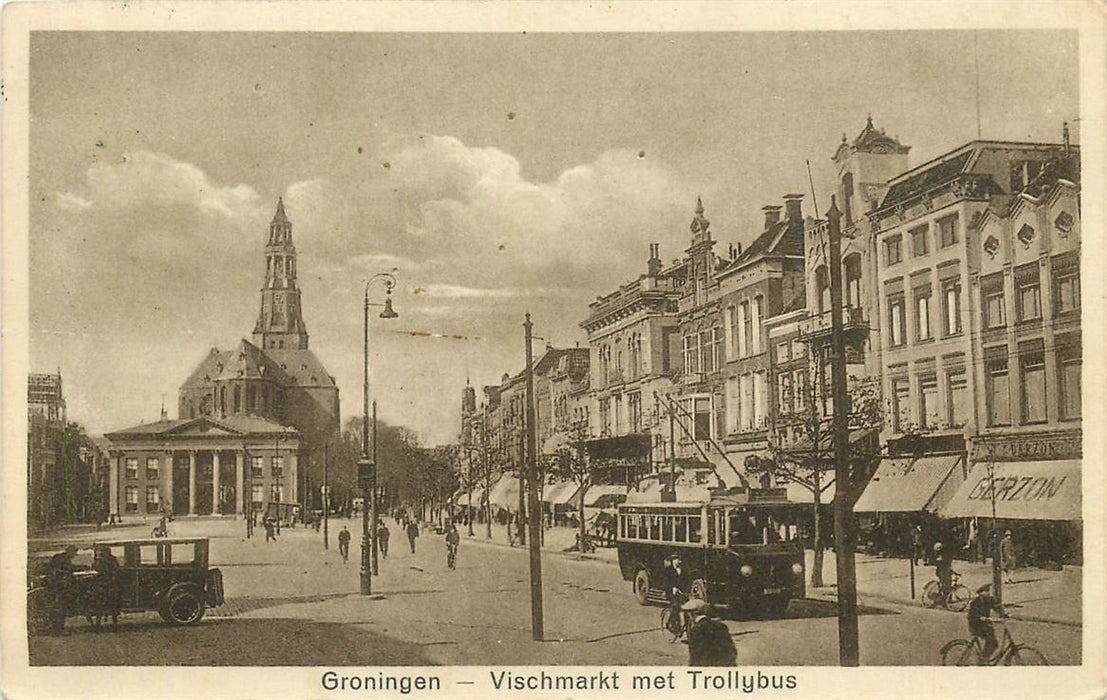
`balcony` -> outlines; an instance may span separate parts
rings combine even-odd
[[[859,307],[850,307],[843,309],[843,330],[846,344],[853,346],[857,349],[861,348],[870,331],[863,309]],[[827,311],[820,314],[811,314],[801,322],[800,332],[802,341],[814,344],[830,344],[832,331],[831,313]]]

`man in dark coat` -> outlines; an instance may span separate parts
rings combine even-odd
[[[69,613],[75,601],[77,588],[73,559],[77,552],[77,546],[69,545],[61,552],[52,556],[47,567],[47,587],[51,608],[51,629],[54,634],[60,634],[64,631],[65,619]]]
[[[734,666],[736,661],[736,649],[727,627],[720,621],[708,616],[711,606],[701,599],[693,598],[682,606],[682,610],[692,616],[688,634],[689,666]]]
[[[414,554],[416,550],[416,540],[419,535],[419,525],[415,520],[411,520],[407,525],[405,529],[409,542],[411,553]]]
[[[109,547],[101,545],[96,548],[94,557],[93,568],[99,575],[100,579],[99,584],[104,616],[111,616],[113,626],[117,626],[119,614],[122,606],[120,580],[120,566],[118,560],[112,553]]]
[[[992,622],[992,614],[1002,618],[1005,614],[1001,605],[991,592],[991,584],[987,584],[977,589],[977,596],[970,602],[967,615],[969,631],[971,635],[980,639],[983,644],[983,655],[982,662],[987,662],[998,647],[998,642]]]
[[[343,526],[342,530],[339,532],[338,537],[339,552],[343,559],[344,563],[348,562],[350,539],[351,541],[351,535],[347,527]]]
[[[689,573],[678,555],[672,554],[669,560],[669,565],[666,569],[666,579],[665,584],[666,592],[669,597],[671,613],[669,619],[670,630],[675,635],[679,635],[683,624],[683,618],[681,608],[689,599],[690,594],[691,580]]]
[[[388,548],[389,544],[390,532],[383,520],[380,521],[377,533],[377,537],[380,554],[383,558],[387,558],[388,554]]]

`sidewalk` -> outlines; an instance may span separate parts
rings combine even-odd
[[[1066,566],[1061,572],[1029,568],[1020,569],[1015,572],[1014,583],[1003,586],[1003,597],[1012,618],[1074,626],[1082,625],[1082,567]],[[909,560],[877,557],[859,553],[856,558],[858,596],[892,601],[903,604],[918,605],[923,587],[935,577],[933,566],[915,566],[915,598],[911,596]],[[616,548],[597,547],[594,553],[582,554],[567,550],[575,544],[577,528],[555,527],[545,531],[544,552],[584,560],[595,560],[617,564]],[[992,581],[992,568],[990,564],[955,561],[954,570],[961,574],[960,582],[975,592],[976,588]],[[509,547],[505,527],[493,523],[491,540],[486,539],[486,525],[473,524],[474,536],[469,538],[467,525],[459,527],[462,541],[484,546]],[[816,589],[808,586],[809,597],[835,598],[836,574],[834,554],[829,550],[824,556],[824,587]],[[805,558],[809,582],[814,552],[807,550]]]

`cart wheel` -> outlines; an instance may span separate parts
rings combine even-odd
[[[173,625],[186,626],[196,624],[203,618],[206,607],[201,597],[193,590],[185,589],[172,592],[166,601],[162,616]]]
[[[637,573],[634,580],[634,595],[639,604],[644,606],[648,604],[650,585],[650,577],[649,572],[645,569],[640,569]]]

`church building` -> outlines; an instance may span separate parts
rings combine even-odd
[[[139,515],[166,512],[178,514],[243,514],[248,501],[254,510],[264,510],[270,502],[300,503],[308,485],[304,483],[311,460],[320,460],[324,442],[336,440],[340,426],[339,392],[334,379],[310,349],[296,274],[296,250],[292,241],[292,226],[279,199],[265,248],[266,269],[258,317],[251,340],[241,339],[225,350],[213,346],[179,388],[178,419],[169,419],[163,408],[161,420],[106,434],[111,446],[112,467],[109,488],[110,513]]]

